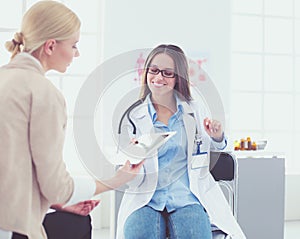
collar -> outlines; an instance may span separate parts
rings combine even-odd
[[[37,63],[41,68],[42,66],[42,65],[40,61],[36,58],[30,54],[26,52],[22,52],[18,54],[25,57],[26,57],[32,60]]]
[[[145,100],[145,102],[148,106],[148,112],[150,115],[153,122],[156,121],[157,117],[157,114],[152,102],[150,98],[150,95],[152,94],[148,94]],[[181,113],[181,115],[184,111],[184,106],[185,104],[188,105],[185,101],[183,101],[175,94],[176,105],[177,109],[177,114]]]
[[[133,118],[140,119],[148,115],[152,116],[151,117],[152,120],[155,112],[156,113],[150,98],[150,94],[148,94],[144,101],[144,103],[138,106],[134,109],[133,108],[132,114],[131,114]],[[193,101],[189,102],[188,102],[181,100],[176,94],[175,98],[176,98],[177,109],[184,114],[193,114],[194,112],[193,108],[194,104]]]
[[[20,52],[22,53],[18,53],[6,66],[8,68],[18,68],[22,69],[31,70],[35,71],[43,75],[45,75],[45,71],[42,66],[38,59],[37,59],[30,54],[25,52]]]

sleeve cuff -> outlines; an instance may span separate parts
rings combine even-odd
[[[131,181],[127,183],[127,184],[131,190],[134,189],[138,188],[144,181],[145,180],[146,172],[145,166],[143,165],[140,170],[139,174]]]
[[[94,180],[90,178],[86,177],[75,177],[73,178],[74,184],[74,190],[72,195],[70,199],[65,205],[64,207],[75,204],[82,201],[88,200],[92,198],[96,190],[96,184]]]
[[[225,149],[227,145],[227,140],[224,136],[223,139],[223,140],[219,142],[214,140],[212,137],[212,140],[213,144],[216,149],[221,150]]]

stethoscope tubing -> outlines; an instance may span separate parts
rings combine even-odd
[[[131,111],[135,108],[140,105],[144,102],[144,99],[139,99],[127,108],[127,109],[123,114],[119,122],[118,131],[118,141],[117,152],[119,152],[119,145],[122,128],[122,124],[125,117],[125,115],[132,126],[133,130],[132,132],[134,136],[135,134],[136,136],[136,127],[135,123],[131,120],[130,115]],[[198,145],[199,147],[201,140],[201,136],[197,126],[197,123],[195,117],[193,113],[190,113],[190,114],[194,119],[196,124],[195,141]]]
[[[120,120],[118,128],[118,134],[121,135],[122,122],[123,122],[125,116],[127,116],[128,121],[129,121],[133,128],[133,135],[136,135],[136,126],[132,120],[131,120],[130,116],[130,112],[139,105],[143,103],[144,101],[143,99],[139,99],[130,106],[128,108],[123,114]]]

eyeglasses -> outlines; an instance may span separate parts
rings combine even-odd
[[[148,73],[149,73],[153,75],[158,75],[161,71],[161,75],[166,78],[174,78],[175,76],[175,72],[171,70],[161,70],[156,67],[149,67],[148,69]]]

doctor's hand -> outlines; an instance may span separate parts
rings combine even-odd
[[[222,127],[221,122],[207,118],[205,118],[203,122],[204,126],[204,128],[207,134],[216,141],[220,142],[223,140],[224,134],[223,136],[223,131]]]

